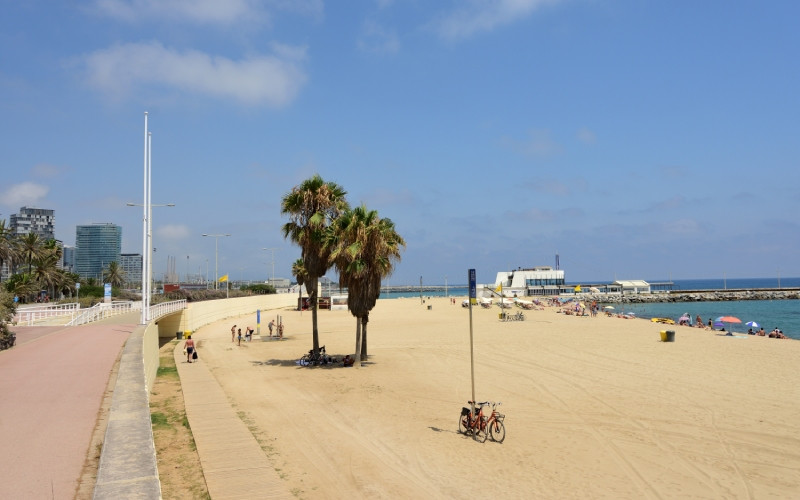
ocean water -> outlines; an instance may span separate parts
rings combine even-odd
[[[685,313],[689,313],[692,320],[699,314],[704,322],[722,316],[733,316],[739,318],[743,323],[731,325],[734,333],[747,333],[746,322],[755,321],[768,332],[777,327],[782,330],[787,337],[800,340],[800,300],[794,300],[779,300],[692,302],[633,304],[613,304],[617,311],[632,312],[641,318],[666,317],[676,320]],[[780,278],[770,278],[679,280],[674,280],[675,290],[688,291],[697,290],[778,288],[800,288],[800,277]],[[380,298],[419,298],[419,292],[407,292],[382,293]],[[469,290],[463,286],[455,286],[448,289],[447,296],[466,297]],[[445,296],[444,290],[427,292],[423,291],[423,297],[438,297]],[[668,281],[654,279],[649,282]]]

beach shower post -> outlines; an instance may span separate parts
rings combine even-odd
[[[470,354],[471,376],[471,389],[472,393],[471,404],[473,415],[475,408],[475,389],[474,366],[473,334],[473,328],[472,307],[473,303],[476,299],[476,274],[475,269],[468,269],[469,295],[469,315],[470,337]]]

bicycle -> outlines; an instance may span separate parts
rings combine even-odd
[[[467,404],[474,405],[475,409],[468,407],[463,407],[459,419],[459,433],[467,435],[471,434],[475,440],[482,443],[485,442],[488,436],[488,428],[486,425],[487,419],[483,414],[483,407],[489,404],[489,401],[476,403],[469,400]]]
[[[496,410],[496,407],[501,405],[501,402],[492,403],[492,411],[490,415],[487,419],[486,424],[489,433],[493,441],[500,443],[504,441],[506,434],[504,423],[505,415],[500,413]]]

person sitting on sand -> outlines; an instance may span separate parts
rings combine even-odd
[[[755,335],[755,333],[752,328],[750,328],[747,333],[749,335]]]
[[[342,361],[344,367],[348,367],[353,366],[354,362],[354,358],[350,358],[349,354],[345,356]]]
[[[765,336],[766,334],[762,326],[759,331],[755,334],[758,336]]]

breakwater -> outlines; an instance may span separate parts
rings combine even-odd
[[[615,294],[602,297],[593,295],[598,301],[609,302],[618,302],[634,304],[639,303],[670,302],[706,302],[729,301],[762,300],[783,300],[800,299],[800,287],[790,289],[737,289],[715,290],[671,291],[636,294],[632,293],[620,295]]]

